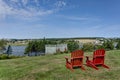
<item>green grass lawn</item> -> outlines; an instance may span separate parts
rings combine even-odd
[[[84,66],[86,70],[84,72],[83,70],[78,68],[73,70],[75,71],[73,72],[72,72],[68,69],[66,69],[65,65],[65,61],[64,56],[70,56],[70,54],[64,54],[54,55],[50,55],[34,57],[28,57],[13,59],[4,60],[0,60],[0,80],[120,80],[120,50],[115,50],[111,51],[107,51],[106,54],[105,62],[110,68],[110,70],[107,69],[102,67],[99,67],[99,70],[96,70],[91,68],[84,65]],[[85,55],[92,55],[92,52],[85,52],[84,56]],[[87,59],[84,59],[84,63],[85,61]]]

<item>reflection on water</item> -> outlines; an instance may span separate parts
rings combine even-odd
[[[24,54],[26,46],[11,46],[12,48],[12,55],[19,56],[24,56]]]
[[[25,50],[26,46],[11,46],[12,50],[12,54],[10,55],[21,56],[25,56],[24,52],[25,54]],[[45,53],[43,52],[36,52],[38,53],[33,52],[28,54],[30,56],[34,56],[45,55]],[[8,47],[7,45],[6,50]]]
[[[20,56],[24,56],[26,54],[24,54],[26,46],[11,46],[12,50],[12,54],[10,55]],[[7,50],[8,45],[6,48]]]

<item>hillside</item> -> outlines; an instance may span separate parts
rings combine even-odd
[[[54,55],[50,55],[34,57],[27,57],[15,59],[4,60],[0,60],[0,80],[120,80],[120,61],[120,50],[115,50],[111,51],[107,51],[106,54],[106,58],[105,62],[110,68],[110,70],[106,69],[100,66],[98,71],[84,65],[84,66],[86,70],[84,71],[78,68],[79,69],[73,69],[76,71],[72,72],[70,70],[66,69],[65,65],[65,61],[64,56],[70,56],[70,54],[64,54]],[[85,55],[92,55],[92,52],[85,52]],[[84,59],[84,63],[85,61],[87,59]]]

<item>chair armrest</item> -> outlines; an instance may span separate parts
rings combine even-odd
[[[65,59],[68,59],[68,57],[65,57]]]
[[[67,63],[71,64],[70,63],[68,59],[68,57],[65,57],[66,61],[66,63]]]
[[[65,58],[68,63],[68,57],[65,57]]]

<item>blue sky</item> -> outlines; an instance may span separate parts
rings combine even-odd
[[[120,37],[120,0],[0,0],[0,38],[15,38],[19,39],[32,38],[44,38],[42,37],[51,38],[59,38],[82,37]]]

